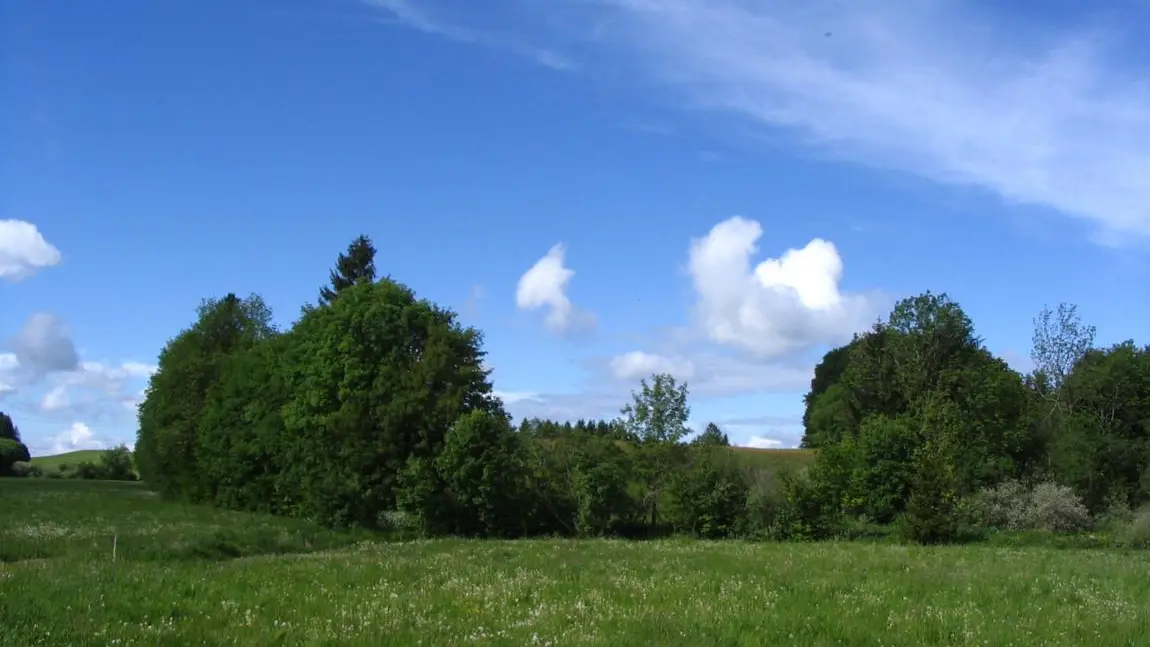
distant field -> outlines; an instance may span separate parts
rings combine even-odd
[[[862,543],[776,544],[666,540],[653,542],[545,540],[511,542],[448,540],[389,543],[315,529],[301,522],[161,502],[137,484],[0,478],[0,549],[8,562],[0,564],[0,646],[210,645],[495,646],[799,646],[906,647],[954,645],[1150,645],[1150,560],[1143,553],[978,547],[916,548]],[[112,534],[118,537],[117,561],[111,558]]]
[[[66,464],[74,466],[79,463],[87,461],[95,463],[99,462],[102,450],[80,450],[56,455],[37,457],[32,458],[32,464],[38,466],[45,472],[57,470],[60,464]]]
[[[795,471],[813,464],[815,457],[815,451],[804,449],[761,449],[742,447],[733,447],[733,451],[749,466],[785,471]]]

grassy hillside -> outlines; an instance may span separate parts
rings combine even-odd
[[[974,547],[915,548],[861,543],[767,544],[675,540],[654,542],[537,540],[515,542],[443,540],[394,543],[320,530],[302,522],[161,502],[136,483],[0,479],[0,547],[8,563],[0,563],[0,647],[52,644],[79,646],[192,644],[404,646],[415,645],[521,645],[643,647],[846,645],[1126,645],[1145,644],[1150,632],[1150,559],[1130,552]],[[112,560],[112,535],[117,535],[117,560]]]
[[[61,454],[32,458],[32,464],[40,467],[44,472],[55,471],[62,464],[66,464],[74,466],[79,463],[87,461],[88,462],[98,463],[103,450],[80,450]]]
[[[816,453],[812,450],[800,449],[761,449],[742,447],[735,447],[731,449],[747,466],[762,468],[777,472],[796,472],[811,465],[814,461]]]

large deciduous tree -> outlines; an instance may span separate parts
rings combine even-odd
[[[136,449],[137,467],[143,480],[166,496],[196,500],[203,497],[202,480],[197,468],[196,450],[198,433],[207,393],[219,380],[230,357],[276,334],[272,324],[270,310],[260,297],[255,295],[244,298],[229,294],[222,298],[205,300],[197,310],[197,321],[170,341],[161,352],[156,373],[152,375],[139,408],[139,425]]]
[[[290,394],[282,408],[286,440],[280,455],[281,480],[289,512],[338,525],[370,525],[395,502],[396,479],[412,457],[432,460],[442,447],[447,431],[463,415],[476,410],[502,414],[502,404],[494,395],[484,366],[481,332],[459,325],[453,312],[416,298],[410,288],[389,279],[347,287],[330,306],[307,311],[292,330],[283,383]]]

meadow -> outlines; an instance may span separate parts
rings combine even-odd
[[[137,483],[0,478],[0,619],[0,645],[432,645],[609,645],[613,646],[784,645],[1150,645],[1150,559],[1138,552],[978,546],[926,548],[874,543],[782,543],[590,540],[471,541],[451,539],[400,541],[387,537],[326,531],[299,521],[162,502]]]

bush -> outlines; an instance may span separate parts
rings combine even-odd
[[[114,448],[106,450],[101,455],[99,467],[99,478],[110,480],[131,481],[137,480],[133,469],[131,453],[127,446],[121,445]]]
[[[954,477],[945,460],[943,449],[929,441],[919,452],[915,459],[914,475],[905,513],[899,518],[899,529],[904,539],[920,544],[937,544],[950,542],[958,538],[960,529],[956,513],[957,501],[954,490]]]
[[[844,529],[844,519],[832,486],[817,469],[795,475],[782,475],[783,499],[769,533],[772,538],[782,540],[818,540],[835,538],[841,535]]]
[[[0,438],[0,476],[11,474],[14,465],[21,462],[25,463],[30,461],[30,455],[26,446],[18,440],[7,438]]]
[[[749,537],[759,539],[774,539],[777,535],[777,520],[786,501],[779,476],[776,472],[766,469],[756,469],[750,475],[744,515],[744,531]]]
[[[1052,532],[1075,532],[1091,527],[1091,518],[1081,498],[1075,494],[1071,488],[1051,482],[1040,483],[1031,488],[1017,481],[1005,481],[994,488],[987,488],[968,498],[962,506],[964,519],[970,524],[981,528],[1016,531],[1037,530]]]
[[[691,465],[676,474],[672,481],[671,490],[675,503],[676,521],[697,537],[716,539],[735,536],[741,525],[749,490],[747,481],[735,463],[735,457],[727,450],[710,446],[694,447]]]
[[[12,464],[10,468],[11,474],[16,477],[38,477],[42,475],[42,470],[37,466],[25,461],[20,461]]]
[[[1150,508],[1144,508],[1133,515],[1131,519],[1119,533],[1119,543],[1124,547],[1143,550],[1150,549]]]

